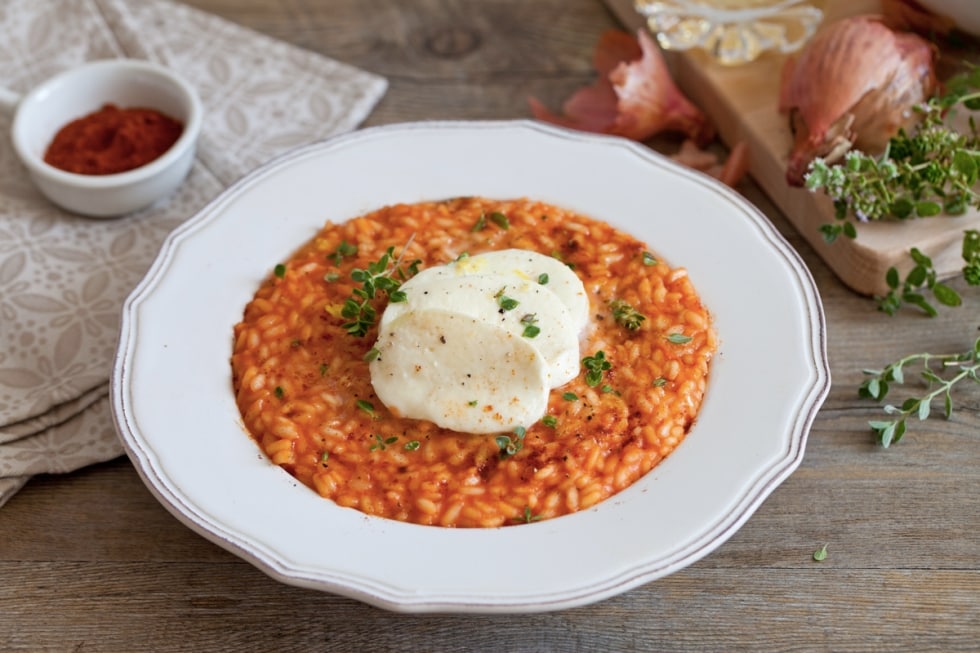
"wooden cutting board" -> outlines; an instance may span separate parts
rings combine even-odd
[[[722,140],[729,146],[744,140],[750,152],[750,172],[754,179],[844,283],[857,292],[866,295],[882,295],[888,292],[885,276],[888,268],[894,266],[904,275],[913,265],[907,253],[915,246],[931,257],[940,277],[947,278],[960,274],[964,264],[961,255],[963,230],[980,228],[980,212],[974,211],[955,217],[944,216],[900,222],[882,221],[859,225],[857,240],[840,237],[832,244],[824,242],[819,226],[833,221],[833,205],[825,195],[791,187],[785,181],[785,165],[793,141],[787,119],[778,112],[779,79],[786,56],[769,52],[750,64],[728,68],[712,61],[701,51],[667,52],[668,61],[677,83],[684,93],[711,118]],[[877,12],[880,8],[879,0],[824,0],[825,23],[843,16]],[[645,26],[643,17],[634,11],[632,0],[606,0],[607,5],[627,28],[635,30]]]

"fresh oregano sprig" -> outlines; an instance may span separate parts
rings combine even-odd
[[[962,246],[962,257],[965,263],[962,271],[966,282],[970,285],[975,286],[980,286],[980,230],[965,230]]]
[[[526,505],[524,508],[523,513],[518,517],[513,518],[513,521],[519,523],[530,523],[541,520],[542,516],[538,514],[534,514],[529,506]]]
[[[624,300],[620,299],[614,299],[609,304],[615,322],[630,331],[638,331],[647,317],[639,312],[630,304]]]
[[[912,248],[909,253],[915,265],[902,281],[896,267],[890,267],[886,274],[886,282],[890,290],[887,295],[878,299],[878,309],[892,316],[905,304],[915,305],[932,318],[939,313],[934,306],[926,297],[922,290],[928,290],[939,304],[952,307],[962,305],[962,297],[955,289],[939,281],[931,259],[916,248]],[[962,248],[962,257],[965,262],[963,273],[966,282],[971,285],[980,285],[980,230],[965,230]]]
[[[526,433],[526,428],[519,426],[513,430],[513,437],[503,434],[496,436],[495,441],[500,450],[500,458],[507,458],[516,454],[522,450]]]
[[[374,442],[370,447],[370,451],[382,450],[382,451],[386,450],[388,446],[393,444],[398,441],[398,436],[390,436],[386,438],[379,434],[373,434]]]
[[[600,350],[591,356],[587,356],[582,359],[582,364],[585,369],[585,381],[588,386],[595,387],[601,383],[603,378],[604,372],[610,370],[612,366],[611,362],[606,359],[604,351]]]
[[[918,307],[928,315],[933,317],[937,315],[938,311],[922,292],[923,288],[928,289],[939,303],[948,306],[959,306],[962,302],[960,295],[951,287],[937,280],[937,273],[930,258],[913,246],[909,253],[915,264],[904,280],[901,280],[898,270],[893,266],[886,272],[886,282],[890,290],[888,294],[878,300],[878,309],[890,315],[895,315],[902,306],[907,303]]]
[[[932,401],[942,396],[944,416],[948,419],[953,413],[952,389],[958,383],[971,380],[980,384],[980,337],[970,350],[961,353],[936,355],[927,353],[914,354],[904,357],[880,370],[863,370],[869,378],[859,387],[859,396],[880,401],[885,399],[893,384],[903,384],[905,380],[904,368],[913,364],[922,365],[918,375],[926,382],[928,390],[924,395],[908,397],[900,406],[885,404],[883,410],[891,419],[869,420],[869,425],[876,434],[881,446],[886,447],[901,440],[907,429],[908,419],[913,416],[922,422],[932,414]]]
[[[346,299],[341,310],[341,315],[349,321],[342,325],[349,335],[363,337],[375,323],[378,314],[372,302],[380,292],[386,293],[390,302],[404,302],[407,298],[405,292],[399,289],[402,282],[418,273],[421,260],[415,260],[404,269],[401,266],[401,259],[408,246],[407,244],[398,258],[394,257],[394,247],[389,247],[377,261],[368,264],[367,269],[355,268],[350,273],[351,279],[361,285],[352,290],[352,296]]]
[[[962,215],[969,207],[980,207],[980,194],[976,188],[980,174],[980,135],[971,114],[966,132],[957,131],[948,122],[956,111],[962,109],[973,111],[980,109],[980,68],[974,68],[947,81],[947,92],[913,108],[920,114],[920,120],[909,132],[901,130],[891,138],[883,154],[876,157],[854,149],[845,155],[843,165],[831,165],[819,158],[814,161],[805,177],[805,186],[811,190],[822,190],[834,201],[836,221],[819,227],[826,241],[832,242],[842,234],[853,239],[858,233],[852,218],[862,221],[890,218],[900,220],[945,214]]]

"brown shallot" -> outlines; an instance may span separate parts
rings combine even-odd
[[[529,98],[532,114],[540,120],[579,130],[617,135],[638,141],[644,141],[661,132],[681,132],[701,146],[713,139],[713,128],[704,114],[687,99],[673,82],[660,49],[645,31],[639,30],[636,38],[620,30],[608,30],[601,35],[593,57],[594,67],[599,75],[593,85],[578,90],[563,104],[563,115],[554,114],[535,98]]]
[[[901,128],[908,128],[917,121],[914,106],[926,100],[936,89],[935,48],[916,34],[892,31],[878,16],[865,15],[841,19],[822,28],[796,58],[787,60],[781,82],[779,108],[789,116],[795,140],[787,165],[786,178],[791,185],[801,185],[810,163],[818,156],[831,164],[837,161],[853,147],[870,154],[881,153],[891,137]]]

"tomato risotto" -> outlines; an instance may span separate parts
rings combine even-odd
[[[671,267],[640,241],[600,221],[551,205],[526,199],[500,201],[481,198],[460,198],[447,201],[392,205],[339,224],[329,223],[287,260],[277,264],[245,308],[243,320],[236,325],[232,367],[234,389],[245,427],[271,461],[325,498],[368,514],[421,524],[454,527],[493,527],[551,518],[588,508],[631,485],[671,452],[688,433],[701,405],[716,340],[710,319],[684,269]],[[590,305],[588,324],[580,337],[581,371],[573,380],[550,391],[545,415],[534,423],[502,434],[473,434],[442,429],[431,422],[396,416],[378,397],[372,385],[369,363],[377,355],[378,319],[398,285],[418,271],[479,253],[510,248],[535,251],[563,261],[583,282]]]

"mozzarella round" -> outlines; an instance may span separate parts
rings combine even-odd
[[[394,414],[431,421],[444,428],[471,433],[498,433],[533,424],[546,413],[549,391],[570,381],[579,373],[579,337],[588,321],[589,302],[582,282],[562,261],[530,251],[510,249],[463,257],[448,264],[426,268],[400,286],[406,300],[388,304],[379,322],[378,355],[370,364],[372,383],[379,398]]]
[[[587,325],[590,308],[588,297],[580,279],[567,265],[558,259],[530,250],[511,248],[462,257],[445,265],[425,269],[401,286],[406,290],[416,285],[426,283],[435,276],[449,276],[497,274],[512,275],[536,283],[543,275],[547,275],[547,283],[540,284],[556,295],[565,305],[571,320],[569,326],[577,335]]]
[[[443,428],[472,433],[497,433],[528,425],[539,419],[546,411],[550,387],[546,362],[535,347],[522,337],[481,319],[449,310],[428,307],[403,312],[381,329],[375,346],[379,354],[370,364],[372,382],[378,398],[396,414],[406,417],[429,420]]]
[[[479,320],[486,324],[497,327],[514,336],[522,337],[541,354],[548,367],[549,387],[558,387],[573,379],[579,372],[579,346],[577,333],[572,326],[573,321],[564,303],[544,286],[515,275],[494,274],[490,273],[459,276],[432,275],[422,283],[404,284],[402,288],[407,296],[407,301],[390,304],[382,316],[379,329],[384,330],[405,312],[432,309],[447,310]],[[517,303],[511,309],[500,306],[505,299]],[[532,335],[528,333],[528,327],[538,330]]]

